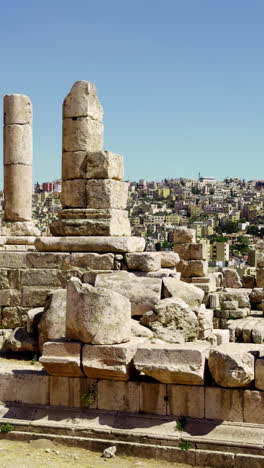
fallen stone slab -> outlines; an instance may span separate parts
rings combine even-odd
[[[255,378],[254,366],[256,357],[258,357],[261,350],[264,350],[264,346],[255,345],[240,343],[229,343],[210,350],[208,362],[210,373],[217,384],[222,387],[249,387]]]
[[[131,252],[142,252],[145,247],[145,240],[141,237],[130,237],[118,236],[114,237],[108,236],[87,236],[81,237],[75,236],[69,237],[45,237],[37,238],[34,245],[38,251],[51,252],[111,252],[118,252],[122,253]]]
[[[192,284],[185,283],[174,278],[163,278],[163,293],[165,298],[173,297],[177,297],[183,300],[187,304],[192,307],[201,305],[204,297],[204,292]]]
[[[82,361],[84,373],[87,377],[92,378],[115,380],[128,380],[135,371],[132,365],[132,360],[140,344],[144,343],[145,339],[143,338],[137,338],[133,337],[129,342],[116,345],[84,345],[82,355]]]
[[[116,344],[129,341],[131,337],[131,308],[129,300],[125,297],[109,289],[94,287],[89,284],[83,283],[77,278],[71,278],[67,287],[66,322],[66,339],[81,341],[88,344]]]
[[[152,377],[162,383],[174,383],[188,385],[204,385],[204,378],[206,357],[210,349],[210,344],[198,342],[200,343],[186,343],[179,345],[167,344],[148,344],[139,346],[133,361],[136,369],[148,376]]]
[[[45,369],[49,375],[57,376],[76,377],[80,377],[84,375],[81,369],[81,343],[76,342],[54,341],[44,343],[43,348],[43,353],[39,361]]]
[[[95,282],[95,287],[100,287],[109,289],[118,293],[128,298],[131,304],[131,315],[142,315],[147,311],[152,310],[155,304],[159,302],[161,297],[161,288],[162,282],[160,278],[137,277],[132,273],[129,273],[125,271],[121,271],[110,274],[97,274]]]

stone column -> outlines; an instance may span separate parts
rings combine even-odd
[[[1,235],[38,235],[39,231],[34,226],[32,219],[32,107],[30,99],[26,95],[13,94],[4,96],[4,133],[3,137],[4,149],[4,219],[1,230]]]

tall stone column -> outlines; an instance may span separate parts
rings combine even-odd
[[[13,94],[4,96],[4,133],[3,137],[4,151],[4,222],[1,228],[1,235],[38,235],[39,231],[34,226],[32,219],[32,105],[30,100],[27,96],[18,94]]]

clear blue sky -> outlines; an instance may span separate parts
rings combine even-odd
[[[227,176],[238,176],[248,179],[264,179],[264,0],[110,0],[46,1],[10,0],[1,2],[0,33],[0,81],[2,94],[19,93],[27,94],[32,98],[34,113],[34,181],[44,182],[61,176],[61,104],[74,81],[81,80],[95,81],[105,113],[105,148],[125,156],[125,176],[132,181],[138,179],[159,180],[165,177],[197,177],[198,172],[221,179]]]

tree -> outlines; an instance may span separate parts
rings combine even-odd
[[[157,251],[161,251],[161,243],[159,242],[158,241],[155,245],[155,250]]]

